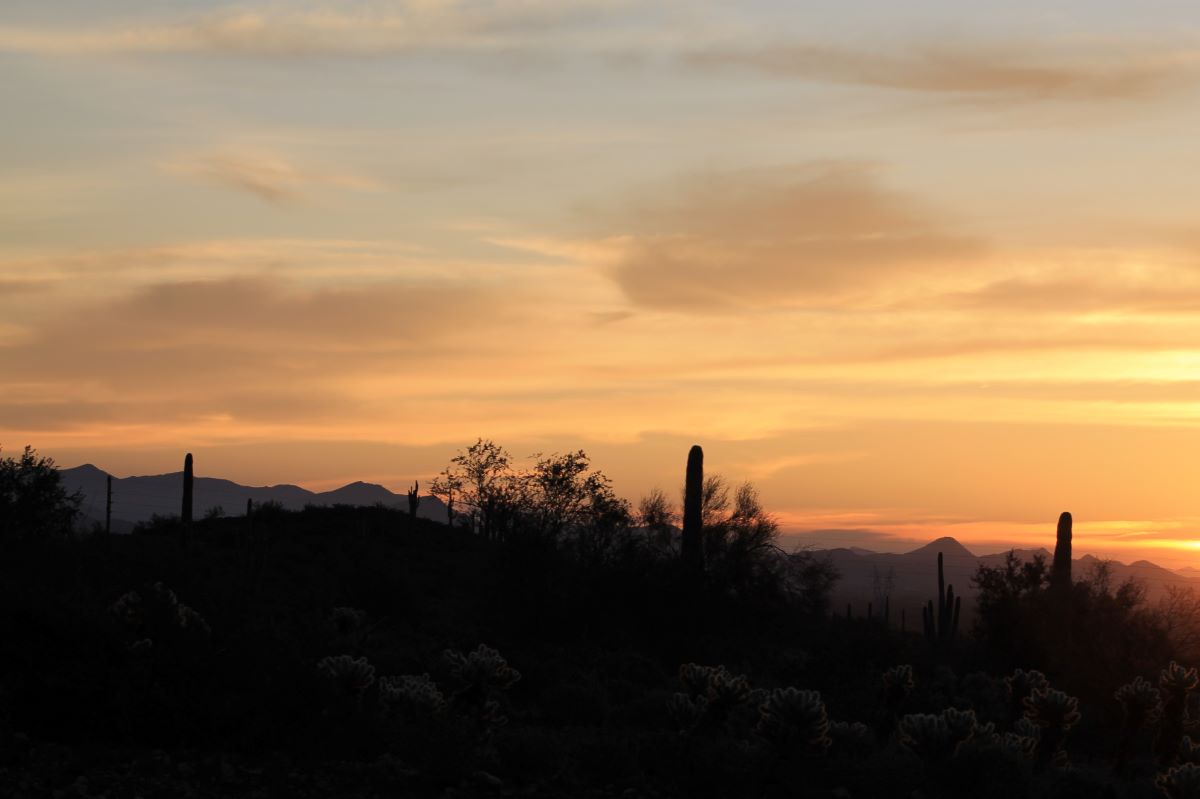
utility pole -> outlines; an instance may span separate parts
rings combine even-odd
[[[110,536],[111,532],[112,498],[112,479],[111,475],[106,475],[107,493],[105,523],[105,534]]]

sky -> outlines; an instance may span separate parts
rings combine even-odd
[[[29,443],[65,467],[91,462],[119,476],[178,471],[185,451],[195,452],[198,475],[324,489],[361,479],[398,489],[431,477],[476,437],[492,438],[518,456],[585,449],[625,497],[679,488],[689,445],[703,444],[709,471],[753,483],[796,541],[896,550],[951,534],[978,551],[1052,544],[1058,512],[1074,512],[1077,553],[1200,566],[1200,147],[1200,7],[1192,2],[1018,1],[1001,4],[667,0],[412,0],[203,3],[180,0],[4,0],[0,22],[0,447],[10,455]]]

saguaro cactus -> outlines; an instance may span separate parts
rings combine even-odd
[[[413,487],[407,491],[407,495],[410,517],[416,518],[418,507],[420,502],[419,491],[419,481],[414,481]]]
[[[1057,538],[1054,552],[1051,576],[1051,586],[1058,590],[1068,591],[1072,584],[1072,515],[1068,512],[1063,512],[1059,518],[1057,529]]]
[[[191,453],[187,453],[185,458],[183,476],[183,491],[181,517],[184,524],[191,524],[193,517],[193,485],[194,481],[193,462],[193,457]]]
[[[926,608],[922,608],[924,633],[930,644],[936,646],[953,640],[957,632],[961,607],[961,597],[955,597],[953,585],[945,586],[944,574],[943,553],[938,552],[938,604],[935,615],[934,601],[930,599]]]
[[[703,567],[702,531],[703,456],[702,447],[695,445],[688,452],[683,515],[682,555],[684,562],[698,570]]]

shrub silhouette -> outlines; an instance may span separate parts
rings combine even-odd
[[[32,447],[26,446],[20,457],[0,457],[0,540],[27,537],[36,539],[50,535],[66,535],[72,532],[77,519],[82,498],[80,494],[69,494],[64,487],[53,459],[39,456]]]

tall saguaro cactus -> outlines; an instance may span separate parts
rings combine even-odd
[[[686,475],[683,515],[682,550],[683,560],[694,569],[701,570],[703,565],[702,522],[703,466],[703,451],[699,445],[695,445],[689,450]]]
[[[193,457],[191,453],[187,453],[185,458],[183,476],[183,492],[181,517],[184,524],[191,524],[193,517],[193,484],[194,480],[193,465]]]
[[[410,517],[415,518],[417,513],[420,502],[419,489],[419,481],[414,481],[413,487],[407,491],[407,495]]]
[[[1063,512],[1059,518],[1057,529],[1057,538],[1054,552],[1051,576],[1051,587],[1058,590],[1069,591],[1072,584],[1072,515],[1068,512]]]
[[[952,585],[946,587],[944,575],[943,553],[938,552],[938,605],[935,612],[934,600],[929,600],[927,607],[922,609],[924,633],[927,640],[931,645],[936,646],[953,640],[957,633],[961,607],[961,596],[956,597]]]

